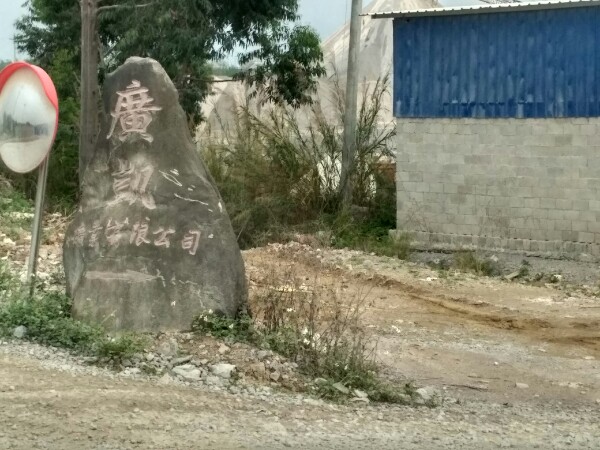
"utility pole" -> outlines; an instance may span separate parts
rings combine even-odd
[[[357,120],[358,94],[358,71],[360,51],[360,42],[362,23],[362,0],[352,0],[348,62],[347,74],[346,97],[346,101],[344,123],[344,143],[342,153],[341,181],[340,186],[342,198],[342,205],[344,210],[349,210],[352,204],[353,183],[352,179],[354,174],[356,149],[357,139],[356,140]]]
[[[99,58],[97,36],[98,0],[80,0],[81,12],[81,87],[79,161],[79,180],[81,185],[85,171],[93,155],[94,148],[98,126],[98,72]]]

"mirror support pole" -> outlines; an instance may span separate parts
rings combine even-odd
[[[27,278],[30,288],[30,295],[33,295],[37,270],[38,257],[42,234],[43,215],[48,171],[49,156],[47,156],[39,167],[39,171],[35,205],[35,210],[33,222],[30,253],[29,258]]]

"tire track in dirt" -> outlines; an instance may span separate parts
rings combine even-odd
[[[434,313],[446,312],[459,317],[491,327],[504,330],[514,331],[535,341],[543,341],[566,346],[575,346],[584,347],[595,356],[600,356],[600,336],[597,317],[592,317],[587,321],[575,321],[568,319],[524,317],[522,311],[506,313],[504,309],[485,302],[473,302],[463,297],[455,297],[437,293],[380,275],[374,276],[366,276],[360,273],[357,278],[362,281],[376,285],[382,285],[399,291],[413,301],[427,304]]]
[[[590,315],[589,319],[581,317],[576,319],[558,317],[550,311],[539,310],[539,317],[533,317],[529,311],[519,310],[515,311],[505,307],[484,301],[474,301],[465,296],[447,295],[439,285],[437,290],[428,289],[381,274],[356,272],[326,264],[311,255],[296,253],[293,258],[284,252],[268,252],[267,259],[257,254],[248,259],[253,265],[272,268],[290,264],[290,260],[294,261],[296,271],[317,276],[321,279],[344,280],[351,290],[384,289],[398,302],[410,301],[434,315],[443,315],[447,321],[463,324],[470,322],[492,328],[509,331],[535,344],[551,343],[567,349],[575,347],[586,350],[589,355],[600,358],[600,336],[598,315]],[[387,311],[388,318],[392,311]]]

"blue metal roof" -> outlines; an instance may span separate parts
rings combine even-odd
[[[564,0],[560,1],[546,1],[519,3],[512,3],[492,4],[465,6],[407,10],[369,13],[370,14],[362,14],[376,19],[385,18],[397,18],[422,17],[480,14],[494,13],[561,9],[587,7],[596,5],[600,5],[600,0]]]
[[[509,12],[470,15],[398,16],[394,21],[394,112],[397,117],[600,117],[600,1],[582,1],[576,3],[585,7],[558,9],[517,10],[517,5]]]

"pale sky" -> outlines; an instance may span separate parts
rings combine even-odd
[[[318,31],[323,39],[325,39],[345,23],[349,13],[350,0],[300,0],[300,5],[301,23],[310,25]],[[25,10],[22,5],[26,0],[0,0],[0,44],[0,60],[13,59],[14,51],[12,39],[14,31],[14,23],[20,16],[24,14]],[[443,0],[443,5],[452,6],[463,4],[472,4],[474,0]],[[368,0],[363,0],[364,5],[367,6]]]

